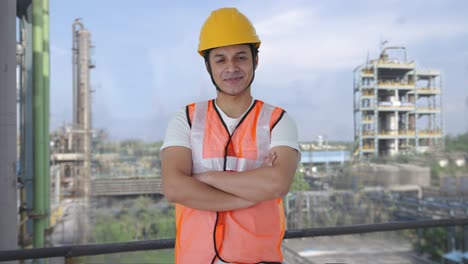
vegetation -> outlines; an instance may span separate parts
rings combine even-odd
[[[451,160],[452,156],[449,154],[455,153],[459,153],[458,156],[464,156],[466,160],[468,157],[468,132],[460,135],[454,136],[449,135],[445,137],[445,154],[447,154],[447,159],[448,163],[444,166],[440,166],[439,161],[434,159],[430,161],[431,174],[431,178],[434,184],[438,184],[441,177],[448,176],[452,176],[465,175],[468,171],[468,165],[463,166],[459,166],[455,164],[454,160]]]
[[[291,185],[290,192],[306,191],[311,189],[308,183],[305,179],[304,177],[305,175],[305,170],[303,165],[301,164],[300,163],[296,171],[293,181]]]
[[[463,227],[444,227],[430,228],[415,230],[408,230],[400,231],[400,234],[404,237],[412,241],[413,247],[417,253],[423,256],[428,258],[436,263],[443,263],[443,255],[447,253],[452,249],[448,247],[449,242],[454,247],[456,243],[459,247],[463,242]]]
[[[455,136],[447,135],[445,138],[445,151],[448,152],[461,152],[468,153],[468,132]]]
[[[145,240],[150,240],[170,238],[175,238],[174,206],[164,203],[155,203],[151,198],[141,197],[138,199],[121,203],[119,207],[107,209],[100,208],[96,216],[96,221],[93,232],[95,243],[112,243]],[[91,262],[102,263],[108,262],[111,263],[174,263],[173,250],[156,250],[154,251],[146,251],[104,256],[100,256],[93,258]]]
[[[96,138],[93,144],[93,174],[97,177],[156,177],[160,176],[160,148],[163,142],[145,142],[141,140],[128,140],[117,142],[108,141],[105,137],[100,138]]]
[[[447,247],[448,235],[446,229],[442,228],[427,228],[429,229],[424,229],[419,232],[419,237],[417,234],[412,246],[421,254],[428,254],[431,260],[435,261],[442,262],[442,255],[447,252],[448,248]]]

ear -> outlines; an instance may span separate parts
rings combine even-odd
[[[254,64],[254,70],[257,68],[259,59],[258,52],[256,56],[255,55]]]

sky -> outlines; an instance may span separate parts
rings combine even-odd
[[[106,130],[112,139],[141,139],[147,141],[163,140],[168,122],[179,109],[190,103],[214,98],[216,93],[204,66],[203,60],[197,52],[199,34],[202,24],[213,10],[223,7],[236,7],[252,21],[262,42],[252,94],[256,98],[285,109],[297,123],[300,141],[316,140],[319,134],[331,140],[352,141],[354,136],[353,119],[353,69],[378,56],[381,42],[386,40],[390,46],[406,46],[408,60],[414,60],[418,68],[440,69],[443,75],[443,122],[445,134],[454,135],[468,131],[468,15],[468,2],[460,0],[437,1],[433,0],[347,1],[267,0],[245,1],[175,1],[143,0],[132,1],[112,0],[82,0],[68,1],[50,0],[51,94],[51,130],[72,121],[72,24],[76,18],[81,18],[84,25],[90,32],[94,47],[92,59],[97,67],[91,71],[93,128]]]

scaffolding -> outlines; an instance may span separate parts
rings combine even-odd
[[[355,139],[354,158],[365,159],[384,156],[390,156],[413,153],[422,153],[443,147],[442,96],[442,77],[440,71],[432,69],[418,69],[414,61],[407,62],[406,47],[386,47],[381,49],[380,58],[368,61],[363,65],[358,66],[354,71],[354,86],[353,90],[354,112],[354,129]]]

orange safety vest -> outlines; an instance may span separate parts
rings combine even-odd
[[[281,198],[261,202],[249,208],[220,212],[197,210],[176,203],[176,222],[177,230],[175,252],[176,263],[184,264],[189,263],[212,263],[214,258],[230,263],[248,263],[269,262],[278,263],[282,261],[281,245],[285,229],[284,213]],[[186,107],[187,118],[191,129],[190,135],[193,161],[192,172],[199,173],[212,170],[223,171],[244,171],[259,168],[269,153],[269,149],[271,138],[271,131],[284,114],[284,110],[256,100],[238,124],[231,136],[226,126],[214,104],[214,100],[191,104]]]

